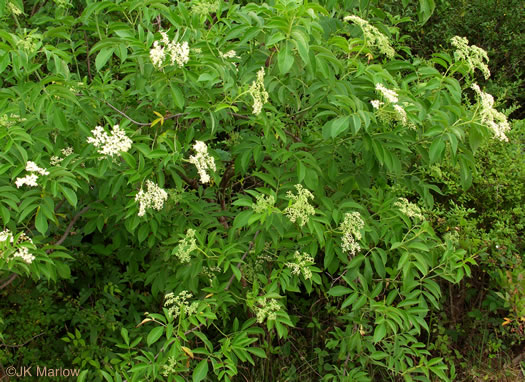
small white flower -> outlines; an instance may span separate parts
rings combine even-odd
[[[406,111],[404,110],[402,106],[396,104],[396,105],[393,106],[395,110],[397,118],[402,125],[406,126],[408,122],[407,117]]]
[[[18,16],[22,14],[22,11],[18,6],[11,2],[8,2],[7,5],[8,10],[15,16]]]
[[[26,171],[32,172],[36,172],[42,175],[49,175],[49,172],[44,169],[37,166],[35,162],[29,161],[26,164]]]
[[[348,252],[353,256],[355,256],[361,249],[359,243],[355,241],[354,237],[351,234],[347,233],[343,235],[342,239],[342,243],[341,248],[342,246],[343,251]]]
[[[264,84],[264,77],[265,71],[263,66],[257,73],[257,79],[252,84],[249,90],[249,92],[252,97],[254,102],[253,107],[253,114],[257,115],[261,112],[264,105],[268,100],[269,96],[265,89]]]
[[[312,272],[310,268],[314,263],[313,259],[310,255],[306,253],[301,253],[297,250],[294,255],[294,262],[290,262],[285,264],[287,267],[292,269],[292,274],[297,275],[302,274],[305,280],[311,279],[312,275]]]
[[[259,306],[255,307],[257,323],[263,323],[265,319],[272,320],[276,320],[276,313],[281,310],[281,307],[276,299],[263,297],[258,299]]]
[[[208,149],[205,143],[201,141],[196,141],[193,147],[197,154],[189,157],[189,162],[195,165],[200,176],[202,183],[207,183],[210,181],[210,177],[207,172],[207,170],[211,170],[216,171],[216,168],[214,158],[208,154]]]
[[[364,227],[364,222],[359,212],[345,213],[344,219],[340,226],[340,230],[343,232],[342,243],[341,248],[342,246],[343,251],[348,252],[354,255],[362,249],[357,241],[362,239],[362,235],[361,231]]]
[[[508,142],[508,139],[505,133],[509,131],[511,127],[510,126],[505,115],[494,108],[494,100],[491,94],[483,92],[477,84],[473,84],[471,87],[479,96],[481,103],[481,109],[480,113],[481,119],[481,123],[490,128],[498,139],[502,141]]]
[[[299,225],[302,226],[308,222],[310,216],[315,215],[315,210],[313,206],[309,204],[309,199],[314,199],[313,194],[309,190],[302,188],[304,187],[300,184],[295,185],[298,193],[299,194],[295,195],[290,191],[287,192],[287,198],[292,201],[292,204],[283,211],[288,217],[292,223],[295,223],[297,219],[301,219]]]
[[[377,83],[375,89],[378,91],[383,95],[386,100],[392,103],[397,103],[398,101],[398,95],[395,91],[388,89],[382,85],[383,84]]]
[[[195,230],[191,229],[188,229],[184,238],[179,241],[179,245],[171,252],[183,263],[186,263],[190,261],[191,257],[191,253],[198,248],[196,243],[195,234]]]
[[[257,213],[264,213],[266,212],[273,207],[275,203],[275,199],[273,195],[266,196],[262,194],[258,195],[256,199],[256,203],[252,203],[252,209]]]
[[[238,57],[235,50],[230,50],[229,52],[223,53],[219,51],[219,56],[224,59],[231,59],[236,58]]]
[[[14,239],[12,234],[10,230],[8,229],[4,229],[4,231],[0,232],[0,242],[4,242],[9,240],[10,243],[13,243]]]
[[[376,47],[379,51],[381,53],[385,55],[389,58],[393,58],[395,55],[395,50],[391,46],[388,38],[383,34],[375,27],[371,25],[368,21],[364,20],[357,16],[352,15],[344,17],[344,21],[350,21],[358,25],[362,29],[365,41],[369,46]]]
[[[150,58],[153,64],[157,69],[161,69],[167,55],[169,55],[171,64],[172,65],[176,63],[179,67],[183,67],[189,60],[190,49],[188,43],[188,42],[179,43],[174,40],[170,41],[166,32],[161,31],[162,40],[154,42],[153,47],[150,51]]]
[[[394,203],[394,206],[398,207],[401,212],[405,215],[410,218],[414,218],[420,220],[425,220],[425,218],[420,208],[415,204],[410,202],[405,198],[399,198],[397,202]]]
[[[165,295],[165,301],[164,306],[168,308],[168,312],[173,318],[177,318],[183,311],[185,313],[186,317],[188,317],[196,313],[199,305],[198,302],[193,302],[190,304],[188,300],[194,296],[190,292],[183,290],[175,297],[173,293],[169,293]]]
[[[110,135],[106,133],[104,129],[100,126],[96,126],[91,132],[94,137],[88,137],[87,142],[92,144],[99,149],[97,152],[103,155],[112,157],[115,155],[119,155],[121,151],[126,153],[130,149],[133,143],[131,139],[127,137],[125,131],[118,126],[120,125],[114,125],[110,134]]]
[[[383,102],[379,100],[371,100],[370,102],[375,109],[379,109],[383,104],[384,106],[384,102]]]
[[[462,60],[466,62],[468,67],[473,73],[475,69],[479,69],[484,75],[485,79],[488,79],[490,76],[490,71],[488,65],[489,60],[487,52],[481,48],[474,45],[469,47],[468,42],[468,38],[456,36],[451,39],[451,44],[456,47],[455,56],[456,60]]]
[[[171,59],[171,64],[177,63],[179,67],[183,67],[189,60],[189,56],[190,50],[188,42],[183,42],[182,44],[178,43],[173,43],[168,44],[167,49],[170,55]]]
[[[160,46],[157,40],[156,42],[155,40],[153,48],[150,51],[150,58],[154,66],[159,69],[161,68],[166,56],[165,52],[165,48]]]
[[[68,147],[63,149],[62,148],[61,153],[66,157],[72,154],[73,153],[73,149],[72,147]]]
[[[24,185],[26,185],[30,187],[34,187],[38,186],[38,183],[36,182],[38,178],[39,177],[35,174],[29,174],[31,175],[27,175],[24,177],[19,177],[15,182],[17,188],[19,188]]]
[[[65,159],[57,156],[53,156],[50,158],[50,162],[51,166],[56,166],[60,164],[60,163]]]
[[[168,196],[167,192],[151,181],[147,179],[146,183],[147,187],[147,192],[144,192],[142,188],[136,195],[135,200],[139,202],[139,209],[138,216],[144,216],[147,208],[152,208],[158,211],[162,209],[165,201],[167,200]]]
[[[35,256],[30,253],[28,248],[26,247],[20,247],[17,252],[14,253],[13,257],[18,257],[28,264],[31,264],[35,258]]]

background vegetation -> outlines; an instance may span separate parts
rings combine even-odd
[[[521,381],[525,375],[524,187],[525,181],[523,103],[523,3],[516,1],[379,1],[355,0],[242,2],[149,0],[145,1],[11,0],[0,3],[0,267],[0,381],[12,380],[8,368],[34,365],[81,369],[79,381],[159,380],[308,381]],[[456,35],[487,51],[491,76],[486,79],[480,67],[488,60],[468,61],[450,41]],[[116,140],[109,131],[117,124],[125,136]],[[477,82],[483,94],[471,88]]]

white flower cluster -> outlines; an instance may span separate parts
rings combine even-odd
[[[379,109],[383,104],[384,106],[384,102],[377,100],[371,100],[370,102],[375,109]]]
[[[22,10],[16,5],[12,2],[10,0],[7,4],[7,7],[11,13],[15,16],[18,16],[22,14]]]
[[[134,200],[139,202],[139,209],[138,216],[140,217],[144,216],[147,208],[152,208],[158,211],[162,209],[165,201],[167,200],[168,196],[167,192],[151,181],[149,180],[146,181],[147,189],[146,193],[141,187]]]
[[[0,242],[4,242],[8,241],[13,244],[14,238],[10,230],[8,229],[4,229],[4,231],[0,232]]]
[[[235,50],[230,50],[229,52],[223,53],[219,51],[219,56],[223,59],[229,59],[238,58],[238,57]]]
[[[200,176],[202,183],[206,183],[210,182],[210,177],[206,170],[211,170],[215,171],[216,169],[214,158],[208,154],[208,149],[205,143],[201,141],[196,141],[193,147],[196,152],[196,156],[190,156],[189,162],[195,165]]]
[[[276,313],[281,310],[281,306],[279,304],[276,299],[269,299],[265,297],[258,299],[259,306],[255,307],[257,323],[263,323],[265,319],[272,320],[276,320]]]
[[[177,361],[175,357],[171,356],[168,359],[168,363],[163,365],[162,368],[162,375],[167,378],[171,375],[176,375],[177,373],[176,367],[177,365]]]
[[[403,107],[397,104],[393,106],[398,120],[403,126],[407,126],[408,121],[406,112],[403,108]]]
[[[261,214],[266,212],[272,208],[275,204],[275,199],[273,195],[266,196],[262,194],[261,194],[256,197],[256,203],[253,203],[251,207],[255,211],[253,212],[259,213]]]
[[[27,175],[24,177],[18,177],[16,181],[15,182],[17,188],[19,188],[24,185],[26,185],[30,187],[35,187],[39,185],[36,181],[39,177],[35,174],[29,174],[31,175]]]
[[[21,122],[24,122],[28,119],[24,118],[20,118],[20,116],[16,114],[11,113],[10,115],[5,114],[1,116],[0,117],[0,127],[4,127],[8,128]]]
[[[508,137],[504,134],[511,129],[510,125],[507,120],[506,116],[502,113],[494,109],[494,101],[493,96],[489,94],[482,91],[477,84],[473,84],[472,89],[477,93],[480,98],[481,102],[481,109],[480,113],[481,119],[482,124],[486,125],[492,130],[495,135],[497,139],[508,142]]]
[[[18,246],[17,251],[13,254],[13,258],[20,257],[26,264],[31,264],[36,257],[30,252],[28,247],[22,246]],[[0,243],[9,242],[10,244],[14,244],[14,238],[12,232],[8,229],[4,229],[4,231],[0,232]],[[27,242],[33,244],[32,239],[23,233],[18,237],[16,245],[17,245],[23,242]],[[4,252],[0,252],[1,256]],[[8,262],[11,259],[7,259]]]
[[[345,214],[343,221],[340,226],[340,230],[343,232],[342,243],[342,247],[343,251],[350,252],[354,257],[357,252],[361,251],[361,248],[358,241],[362,239],[361,231],[364,227],[364,222],[359,212],[352,212]]]
[[[188,43],[188,42],[179,43],[174,40],[170,41],[166,32],[160,31],[162,38],[160,41],[155,41],[153,47],[150,51],[150,58],[153,64],[157,69],[161,69],[167,55],[169,55],[171,65],[177,64],[179,67],[183,67],[189,60],[190,49]]]
[[[191,229],[188,229],[184,238],[180,240],[178,245],[172,252],[182,263],[186,263],[190,261],[190,255],[194,250],[198,248],[196,243],[195,234],[195,230]]]
[[[39,167],[36,163],[31,161],[27,161],[26,166],[26,171],[31,172],[36,172],[40,174],[41,175],[49,175],[49,172],[44,169]]]
[[[43,35],[38,34],[34,34],[31,31],[31,33],[21,37],[17,42],[17,46],[22,49],[28,53],[34,53],[38,48]]]
[[[71,6],[70,1],[68,0],[54,0],[54,1],[58,8],[66,8],[70,6]]]
[[[490,76],[490,71],[488,65],[489,59],[486,51],[474,45],[470,46],[468,44],[468,38],[456,36],[451,39],[451,44],[456,48],[455,55],[456,60],[464,60],[469,68],[473,73],[476,68],[481,71],[487,80]]]
[[[165,59],[165,48],[161,46],[160,45],[158,41],[155,41],[153,47],[150,51],[150,58],[152,62],[155,67],[160,69]]]
[[[20,247],[17,251],[13,256],[15,257],[19,257],[25,262],[28,264],[31,264],[35,258],[35,256],[29,252],[29,248],[25,247]]]
[[[375,86],[376,91],[380,92],[387,101],[391,103],[395,103],[399,102],[398,95],[395,91],[388,89],[381,84],[379,83]]]
[[[195,1],[192,1],[191,12],[194,14],[203,15],[207,15],[211,13],[216,13],[218,9],[219,5],[219,1],[217,0],[199,0]]]
[[[393,104],[394,114],[394,119],[386,112],[382,110],[378,111],[378,115],[383,121],[388,122],[392,121],[392,119],[400,123],[404,126],[414,129],[417,127],[411,122],[409,122],[405,109],[399,103],[399,97],[397,93],[393,90],[389,89],[382,85],[383,84],[378,83],[375,88],[384,98],[389,103]],[[385,103],[379,100],[373,100],[369,102],[371,102],[372,106],[376,109],[380,109]],[[406,105],[408,103],[403,103]]]
[[[395,55],[395,50],[391,46],[388,38],[383,34],[375,27],[371,25],[368,21],[364,20],[359,17],[355,15],[345,16],[344,21],[350,21],[358,25],[362,29],[366,43],[370,46],[375,47],[379,50],[380,53],[385,55],[389,58],[393,58]]]
[[[267,103],[269,96],[265,89],[264,84],[264,77],[265,71],[263,66],[257,73],[257,79],[252,84],[248,90],[254,101],[252,114],[258,115],[262,110],[264,104]]]
[[[176,318],[184,312],[187,317],[192,315],[197,312],[199,304],[196,302],[189,303],[188,300],[194,296],[189,292],[183,289],[176,297],[173,293],[169,293],[165,295],[165,300],[164,307],[168,307],[168,314],[175,318]]]
[[[24,177],[18,177],[15,183],[16,187],[19,188],[24,185],[27,185],[31,187],[39,186],[37,182],[38,177],[37,173],[41,175],[49,175],[49,172],[47,170],[36,165],[36,163],[31,161],[27,161],[25,170],[33,174],[29,174]]]
[[[50,163],[52,166],[56,166],[60,164],[65,158],[73,153],[73,149],[72,147],[69,147],[62,149],[61,152],[64,156],[64,158],[57,156],[52,156],[50,159]]]
[[[302,274],[306,280],[311,279],[312,275],[312,271],[309,267],[315,263],[313,258],[308,254],[303,252],[302,254],[297,250],[294,255],[294,262],[290,262],[285,264],[287,267],[292,269],[292,274],[297,275]]]
[[[207,276],[210,281],[210,282],[215,278],[217,274],[222,272],[222,268],[219,266],[213,266],[207,267],[209,266],[203,266],[201,272],[205,275]]]
[[[291,205],[284,210],[284,212],[293,224],[299,217],[300,221],[301,219],[300,226],[302,226],[308,222],[310,216],[315,215],[315,210],[313,206],[309,204],[309,199],[314,199],[313,194],[308,190],[303,188],[302,184],[296,184],[295,186],[297,190],[297,195],[295,195],[290,191],[287,192],[287,198],[291,201],[293,201]]]
[[[414,218],[420,220],[425,220],[425,218],[422,213],[421,209],[415,204],[410,202],[405,198],[399,198],[397,202],[394,203],[394,206],[399,208],[400,211],[405,215],[410,218]]]
[[[96,126],[91,132],[94,137],[88,137],[87,142],[92,144],[98,149],[97,152],[103,155],[112,157],[119,154],[121,151],[126,152],[132,147],[132,140],[126,136],[126,132],[117,125],[114,125],[109,136],[102,126]]]

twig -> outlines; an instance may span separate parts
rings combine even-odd
[[[149,126],[153,124],[151,123],[144,123],[136,121],[130,117],[122,111],[118,109],[114,106],[108,102],[104,100],[101,100],[105,103],[111,108],[115,111],[123,116],[133,123],[140,126]],[[170,115],[164,118],[164,120],[167,120],[177,118],[184,115],[184,113],[180,113],[176,114]]]
[[[190,178],[180,171],[176,169],[176,173],[192,188],[196,190],[198,190],[198,184],[196,180]]]
[[[290,136],[295,142],[302,142],[301,138],[284,129],[283,131],[284,131],[286,135]]]
[[[37,8],[37,7],[39,3],[40,2],[36,2],[31,12],[30,17],[33,17],[47,2],[47,0],[44,0],[42,4]]]
[[[247,120],[251,118],[248,116],[236,113],[230,112],[229,114],[237,118],[241,119],[245,119]]]
[[[2,342],[1,345],[5,347],[15,348],[19,348],[24,346],[26,345],[33,340],[38,337],[44,334],[46,332],[43,332],[31,338],[23,344],[19,345],[8,345]]]
[[[254,244],[257,237],[260,232],[259,229],[255,234],[253,239],[254,240],[250,241],[249,246],[247,250],[242,257],[241,260],[237,266],[237,268],[240,268],[242,261],[244,261],[244,260],[253,247]],[[229,280],[227,285],[224,290],[225,291],[227,291],[230,287],[233,282],[234,278],[235,278],[235,274],[233,274]]]
[[[60,239],[53,245],[57,246],[62,244],[69,234],[73,226],[80,217],[80,216],[86,212],[91,208],[90,206],[86,206],[75,215],[67,227],[64,233]]]
[[[5,288],[11,283],[18,277],[18,274],[14,273],[1,285],[0,286],[0,290]]]
[[[90,80],[91,83],[93,80],[91,72],[89,48],[89,46],[86,32],[84,30],[84,36],[86,44],[86,54],[87,58],[86,60],[87,62],[88,76]]]
[[[145,123],[139,122],[134,120],[126,114],[118,109],[108,102],[104,100],[103,100],[108,106],[129,120],[133,123],[140,126],[149,126],[152,124],[150,123]]]

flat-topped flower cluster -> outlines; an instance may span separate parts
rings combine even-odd
[[[210,170],[216,171],[215,161],[213,157],[208,154],[208,150],[207,146],[204,142],[200,141],[196,141],[193,147],[197,155],[191,156],[190,155],[189,162],[195,165],[199,174],[202,183],[210,183],[210,177],[207,171]]]
[[[196,243],[195,234],[196,233],[194,229],[188,229],[184,238],[180,240],[178,246],[174,248],[172,253],[178,258],[181,263],[186,263],[190,261],[191,257],[191,253],[198,248]]]
[[[305,280],[308,280],[312,278],[312,272],[310,268],[315,262],[313,258],[308,253],[296,251],[294,254],[294,262],[289,262],[285,264],[288,268],[292,269],[292,274],[298,276],[302,274]]]
[[[109,135],[102,126],[96,126],[91,132],[94,137],[88,137],[87,142],[94,145],[98,149],[97,152],[103,155],[112,157],[121,153],[119,152],[126,152],[132,147],[132,140],[126,136],[126,132],[118,125],[114,125]]]
[[[344,21],[350,21],[358,25],[362,29],[365,41],[369,46],[374,47],[378,49],[380,53],[385,55],[389,58],[393,58],[395,55],[395,51],[390,44],[389,39],[375,27],[365,20],[355,15],[349,15],[344,18]]]
[[[253,114],[258,115],[262,110],[264,104],[267,103],[269,96],[265,89],[264,82],[264,77],[265,71],[263,66],[257,73],[256,81],[253,82],[249,90],[249,93],[252,97],[254,102],[253,107]]]
[[[419,220],[425,220],[425,218],[420,208],[415,204],[410,202],[405,198],[399,198],[397,202],[394,203],[394,206],[399,208],[400,211],[407,217]]]
[[[465,61],[467,65],[473,73],[475,69],[479,69],[483,74],[486,80],[490,77],[490,71],[488,65],[489,60],[487,52],[481,48],[474,45],[470,46],[468,44],[469,42],[467,38],[458,36],[456,36],[451,39],[451,44],[456,48],[455,55],[456,60]]]
[[[157,69],[161,69],[167,57],[169,56],[171,65],[177,64],[178,67],[183,67],[189,60],[190,49],[188,42],[179,43],[174,40],[170,41],[166,32],[162,31],[160,33],[163,38],[159,41],[155,41],[153,47],[150,51],[150,58],[153,64]]]
[[[382,83],[376,83],[375,90],[382,95],[382,97],[386,100],[387,104],[392,104],[394,111],[394,115],[393,119],[402,125],[410,128],[415,129],[416,127],[413,123],[409,122],[406,111],[399,103],[399,97],[396,91],[386,88]],[[378,109],[378,116],[386,122],[392,120],[392,116],[389,116],[387,112],[383,112],[381,108],[385,103],[385,102],[378,100],[369,101],[375,109]],[[408,103],[404,103],[405,106]]]
[[[493,96],[487,93],[483,92],[477,84],[473,84],[472,88],[476,93],[480,99],[480,112],[481,122],[492,130],[496,138],[502,141],[508,142],[508,139],[505,133],[509,131],[511,127],[505,115],[494,108],[494,100]]]
[[[18,258],[22,259],[25,263],[30,264],[35,260],[35,256],[31,253],[29,247],[20,245],[20,244],[25,242],[33,245],[33,240],[24,233],[21,233],[18,237],[15,244],[14,240],[14,236],[9,229],[4,229],[0,234],[0,247],[5,248],[6,245],[11,246],[15,246],[16,250],[12,255],[12,257],[4,258],[8,262],[13,259]],[[0,257],[4,257],[5,251],[0,250]]]
[[[167,192],[151,181],[147,180],[146,182],[147,190],[146,192],[141,188],[134,199],[139,202],[139,209],[138,216],[144,216],[147,208],[152,208],[158,211],[162,209],[165,201],[167,200],[168,196]]]
[[[199,305],[198,301],[190,303],[188,300],[194,296],[189,292],[183,289],[176,297],[173,293],[169,293],[165,295],[165,300],[164,307],[166,307],[168,311],[168,314],[175,318],[179,317],[184,311],[186,317],[190,316],[196,313]]]
[[[354,257],[361,249],[360,244],[357,242],[362,239],[362,235],[361,231],[364,227],[364,222],[359,212],[351,212],[344,215],[343,221],[339,227],[343,234],[342,241],[342,247],[343,251],[348,252]]]
[[[315,210],[313,206],[309,204],[309,200],[314,198],[313,194],[308,190],[304,188],[301,184],[296,184],[295,187],[297,191],[297,196],[290,191],[287,192],[287,198],[291,201],[291,205],[284,210],[285,215],[289,218],[292,223],[294,223],[299,219],[300,222],[299,225],[302,226],[308,222],[310,216],[315,215]]]
[[[23,177],[18,177],[15,183],[16,187],[19,188],[25,185],[30,187],[34,187],[38,186],[37,180],[38,178],[37,174],[44,175],[49,175],[49,172],[44,168],[39,167],[36,163],[31,161],[27,161],[25,170],[31,173]]]

